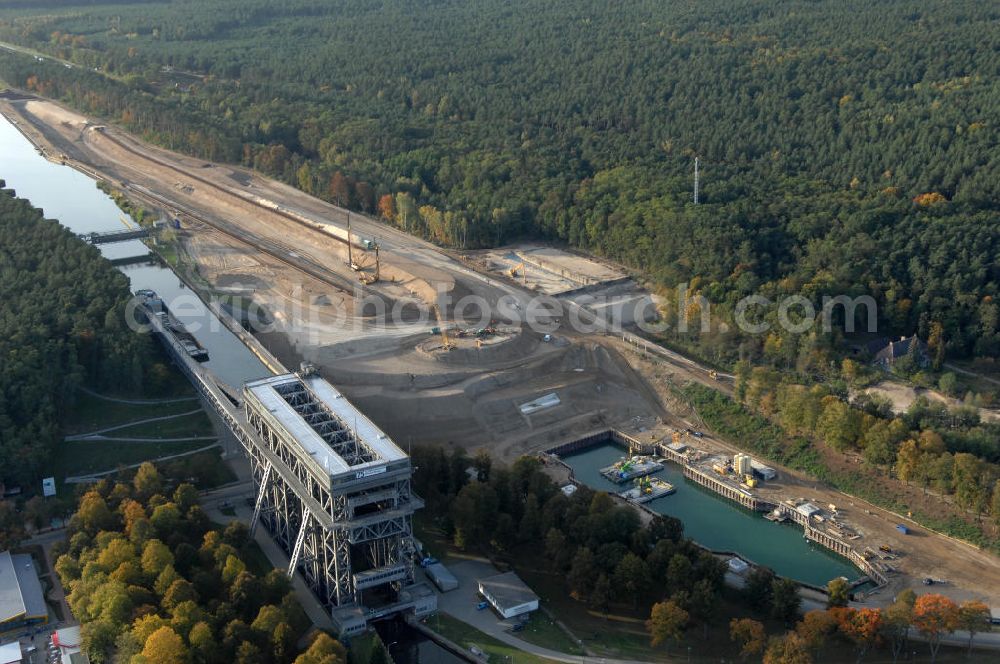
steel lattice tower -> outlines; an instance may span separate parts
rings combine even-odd
[[[411,515],[424,504],[412,491],[410,458],[330,384],[308,369],[296,374],[288,374],[246,383],[243,389],[243,414],[253,435],[244,444],[252,469],[256,498],[251,531],[261,522],[290,556],[289,575],[298,569],[313,592],[325,604],[343,635],[363,630],[368,620],[407,611],[422,615],[436,610],[436,597],[425,584],[414,584]]]

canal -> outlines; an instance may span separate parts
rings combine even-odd
[[[16,190],[18,196],[29,200],[49,218],[55,219],[78,234],[119,230],[123,229],[122,213],[114,202],[98,188],[91,178],[69,167],[52,163],[39,154],[32,144],[0,114],[0,179],[5,180],[7,188]],[[169,268],[162,265],[139,264],[118,268],[129,278],[132,290],[151,289],[160,294],[171,310],[196,336],[209,352],[210,360],[204,364],[220,379],[237,388],[249,380],[269,375],[269,371],[243,343],[227,329],[192,290]],[[395,621],[378,626],[396,664],[440,663],[444,664],[459,663],[463,661],[404,623]],[[98,245],[103,255],[111,259],[143,255],[149,251],[141,241],[134,240],[115,244]]]
[[[822,587],[833,578],[844,576],[853,581],[863,574],[847,560],[804,538],[802,528],[796,525],[771,523],[760,514],[749,511],[685,478],[679,465],[666,462],[664,470],[653,475],[673,484],[677,493],[654,500],[646,505],[654,511],[677,518],[683,522],[686,535],[704,547],[716,551],[736,552],[755,563],[769,567],[779,575]],[[577,480],[595,489],[616,493],[631,488],[630,484],[618,485],[606,480],[598,471],[621,459],[626,451],[610,442],[579,453],[563,457],[563,461],[573,468]]]
[[[0,178],[22,198],[30,200],[34,206],[42,209],[47,217],[56,220],[77,234],[122,230],[126,221],[132,223],[106,194],[97,188],[93,179],[71,168],[50,162],[40,155],[26,138],[4,117],[0,115]],[[176,317],[184,323],[209,352],[209,360],[205,364],[216,376],[237,389],[244,381],[269,375],[269,371],[249,349],[221,323],[202,301],[170,268],[156,264],[137,264],[119,268],[130,280],[132,290],[151,289],[159,293]],[[144,255],[149,251],[139,239],[115,244],[98,245],[103,255],[111,259]]]
[[[856,579],[861,573],[844,559],[804,540],[799,527],[773,524],[685,480],[677,466],[671,464],[657,475],[674,484],[678,492],[649,504],[653,510],[676,517],[684,523],[686,534],[707,548],[737,552],[756,563],[769,566],[780,575],[820,586],[838,575]],[[122,213],[108,196],[98,189],[92,179],[68,167],[48,162],[15,127],[0,115],[0,175],[8,187],[78,234],[122,229]],[[184,322],[211,354],[206,367],[231,386],[237,387],[247,380],[268,375],[269,371],[243,343],[225,327],[170,268],[160,265],[135,265],[119,268],[130,279],[132,290],[152,289],[161,295],[178,318]],[[379,628],[398,663],[460,661],[406,626],[388,625]],[[601,477],[597,470],[621,458],[623,449],[608,444],[565,458],[579,480],[593,488],[610,491],[624,490]],[[110,259],[146,254],[146,247],[138,240],[101,246],[102,253]]]
[[[466,661],[446,650],[415,629],[399,619],[381,622],[376,624],[376,630],[387,647],[390,656],[395,664],[462,664]]]

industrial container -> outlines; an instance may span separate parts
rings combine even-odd
[[[425,568],[427,575],[430,579],[443,593],[457,588],[459,584],[457,579],[452,574],[442,563],[435,563],[429,565]]]

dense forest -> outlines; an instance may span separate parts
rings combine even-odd
[[[265,664],[347,664],[344,646],[321,632],[301,655],[297,643],[310,628],[310,621],[296,599],[286,574],[263,561],[243,522],[234,521],[224,528],[211,523],[198,504],[198,492],[191,484],[181,484],[171,489],[152,464],[143,464],[128,482],[103,480],[84,494],[70,523],[68,543],[62,543],[55,568],[67,592],[67,601],[75,617],[82,622],[83,647],[93,663],[116,662],[131,664],[220,664],[226,662]]]
[[[648,275],[666,292],[682,282],[717,305],[719,319],[730,320],[734,303],[747,294],[801,294],[818,304],[823,295],[870,293],[878,303],[880,333],[928,335],[938,321],[951,356],[1000,355],[997,291],[1000,278],[996,183],[1000,177],[1000,7],[972,0],[679,1],[517,0],[512,2],[464,1],[184,0],[110,3],[0,0],[0,39],[69,59],[76,67],[0,52],[0,78],[112,119],[162,144],[210,158],[244,163],[335,202],[373,213],[443,244],[473,248],[526,236],[552,239],[621,261]],[[720,362],[763,353],[765,338],[718,332],[681,340]],[[785,335],[786,353],[825,342],[805,335]],[[692,204],[693,157],[702,163],[701,205]]]
[[[0,483],[9,482],[12,486],[39,478],[56,442],[60,440],[62,420],[79,386],[142,393],[148,363],[153,355],[149,337],[132,332],[126,325],[125,306],[131,295],[127,278],[98,252],[55,221],[44,219],[41,212],[3,187],[0,179],[0,357],[4,358],[0,366]]]

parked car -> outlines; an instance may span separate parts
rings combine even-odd
[[[477,610],[483,610],[487,608],[488,608],[488,602],[484,601],[480,601],[476,606]]]

